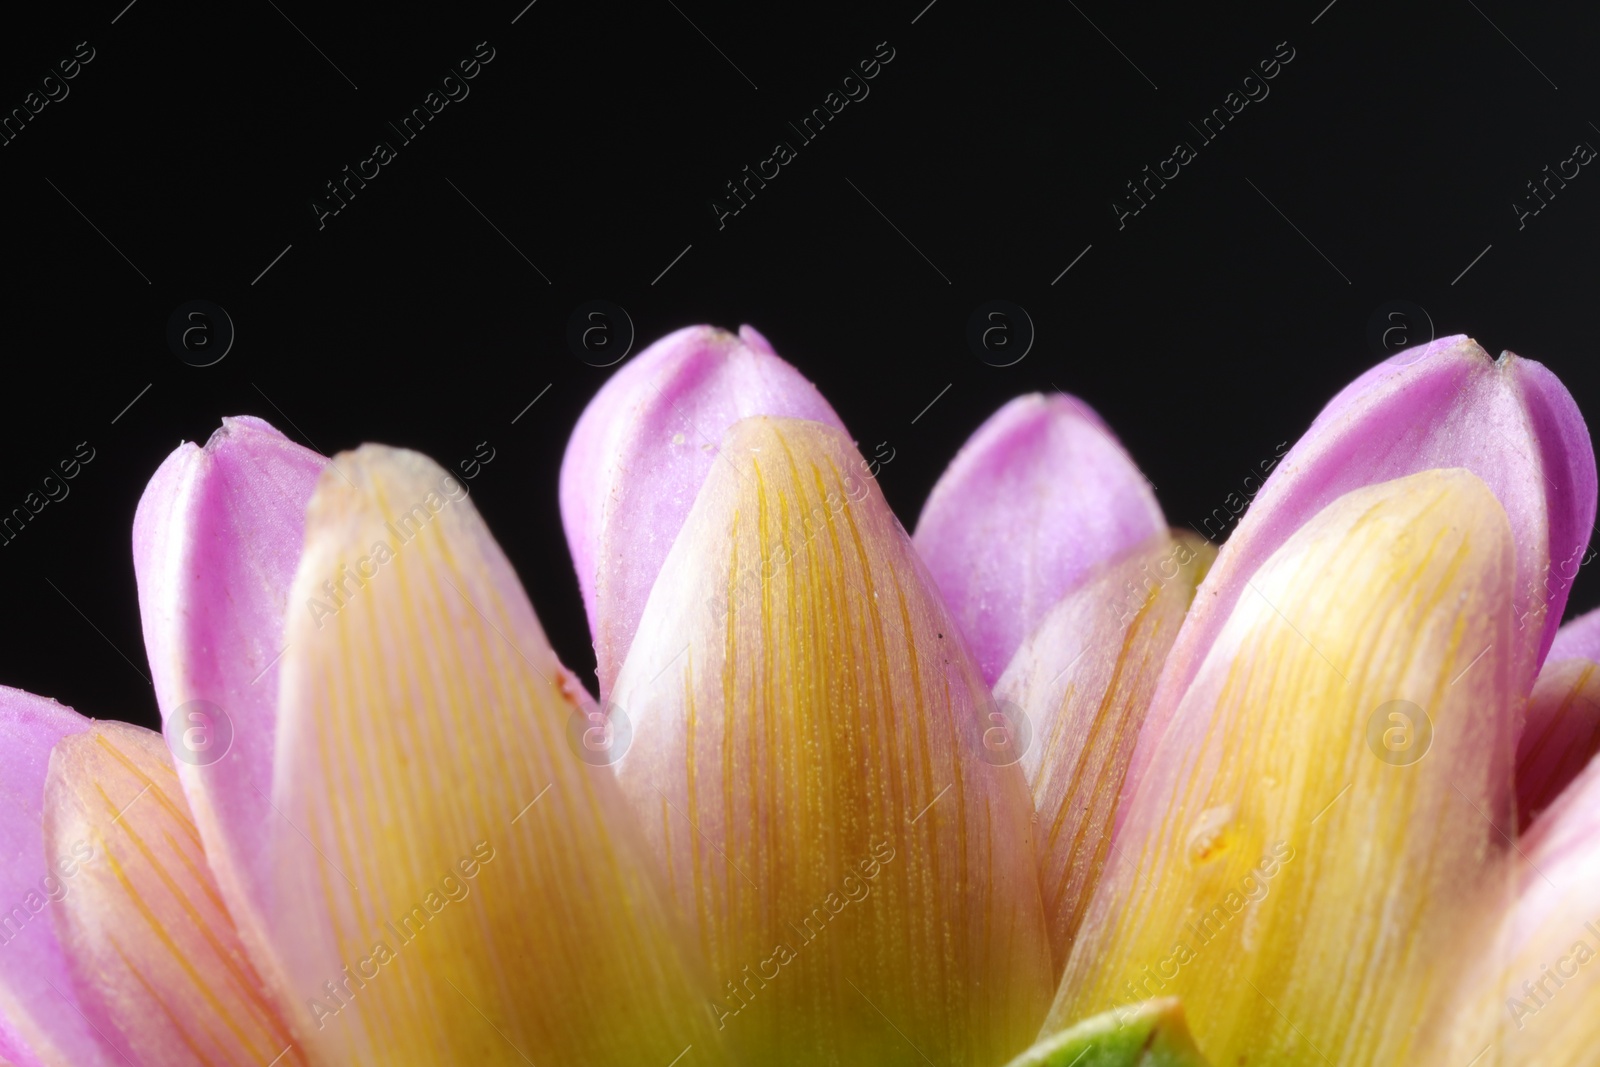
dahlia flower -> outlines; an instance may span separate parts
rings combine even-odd
[[[144,635],[164,731],[86,718],[43,697],[0,689],[7,795],[0,836],[0,1060],[15,1067],[202,1064],[945,1065],[964,1067],[1592,1063],[1599,1018],[1600,862],[1600,615],[1557,629],[1594,522],[1596,483],[1590,436],[1569,395],[1544,367],[1454,336],[1399,354],[1344,389],[1275,467],[1225,546],[1169,527],[1148,483],[1102,419],[1066,394],[1017,398],[984,423],[952,461],[908,537],[832,407],[759,333],[695,327],[669,335],[617,370],[575,427],[560,474],[560,508],[599,664],[593,692],[558,661],[519,582],[458,479],[418,453],[372,445],[325,459],[252,417],[229,418],[203,447],[184,443],[155,473],[134,517],[133,548]]]

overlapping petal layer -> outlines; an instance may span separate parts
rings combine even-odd
[[[1529,700],[1525,727],[1519,740],[1517,763],[1518,817],[1523,828],[1552,803],[1600,751],[1600,627],[1600,609],[1564,624],[1556,635]]]
[[[1054,959],[1059,973],[1103,867],[1111,858],[1111,831],[1123,782],[1159,672],[1199,581],[1216,552],[1199,536],[1182,532],[1169,536],[1163,532],[1139,548],[1097,568],[1080,586],[1062,598],[1021,646],[994,688],[1002,713],[1019,710],[1026,748],[1021,757],[1037,811],[1037,848],[1044,905]]]
[[[747,325],[737,335],[709,326],[692,326],[667,335],[623,366],[592,400],[573,431],[562,466],[560,485],[561,513],[595,643],[601,697],[606,696],[625,656],[654,580],[699,490],[716,461],[725,429],[741,418],[761,414],[815,420],[843,428],[836,414],[811,383],[775,354],[767,340]]]
[[[1517,895],[1509,909],[1491,896],[1476,923],[1462,931],[1459,961],[1462,980],[1448,1007],[1429,1021],[1427,1063],[1471,1063],[1473,1067],[1577,1067],[1594,1063],[1600,1043],[1600,1015],[1594,1008],[1600,993],[1600,763],[1592,763],[1536,824],[1515,852],[1502,857]]]
[[[1217,1064],[1408,1064],[1425,1013],[1441,989],[1443,963],[1481,900],[1511,831],[1513,723],[1532,663],[1519,652],[1511,604],[1516,582],[1515,546],[1506,513],[1480,478],[1458,469],[1427,472],[1353,491],[1318,513],[1266,560],[1223,625],[1145,775],[1125,805],[1117,846],[1128,862],[1108,865],[1074,948],[1050,1019],[1054,1026],[1153,995],[1181,997],[1200,1047]]]
[[[320,480],[307,515],[305,548],[294,583],[282,666],[269,864],[277,874],[269,922],[299,1027],[318,1062],[349,1064],[666,1064],[681,1056],[680,1067],[722,1063],[702,988],[633,843],[630,812],[609,771],[582,763],[569,743],[588,724],[583,690],[557,660],[512,570],[455,478],[415,453],[369,446],[338,456]]]
[[[44,794],[51,751],[58,742],[91,728],[92,722],[52,700],[0,686],[0,852],[0,992],[0,1056],[18,1067],[107,1067],[123,1060],[88,1023],[54,920],[63,900],[79,886],[86,866],[102,858],[88,841],[71,843],[82,847],[62,853],[47,851],[42,828]]]
[[[45,798],[44,831],[46,854],[86,860],[57,909],[56,925],[71,961],[86,1018],[125,1061],[146,1065],[240,1065],[302,1067],[309,1062],[248,958],[206,862],[206,856],[161,735],[121,723],[103,722],[63,739],[52,752]]]
[[[1519,827],[1525,828],[1555,801],[1600,751],[1600,664],[1588,659],[1575,658],[1551,659],[1543,666],[1529,699],[1526,725],[1519,741],[1516,770]]]
[[[1230,614],[1247,592],[1254,571],[1313,515],[1347,491],[1426,469],[1461,467],[1472,471],[1490,487],[1510,519],[1517,569],[1513,601],[1518,651],[1537,665],[1555,635],[1574,573],[1589,539],[1596,506],[1596,467],[1588,430],[1569,393],[1544,366],[1508,353],[1495,360],[1466,336],[1452,336],[1395,355],[1342,390],[1274,470],[1221,552],[1174,647],[1152,705],[1127,781],[1136,783],[1158,750],[1180,701]]]
[[[1080,583],[1092,568],[1164,531],[1167,526],[1149,484],[1100,418],[1080,399],[1061,394],[1021,396],[1006,404],[971,436],[933,489],[917,523],[914,542],[972,647],[986,680],[993,683],[1028,636],[1062,596]]]
[[[633,722],[634,740],[618,771],[683,913],[696,929],[713,971],[719,1024],[753,1062],[776,1065],[936,1063],[980,1067],[1003,1063],[1031,1042],[1048,1001],[1051,972],[1033,857],[1027,784],[1012,760],[991,762],[982,740],[993,700],[927,573],[845,434],[825,424],[754,417],[736,424],[661,571],[612,697]]]
[[[261,419],[227,418],[202,449],[188,442],[172,453],[155,474],[140,501],[134,524],[134,559],[145,642],[165,736],[179,757],[176,769],[213,870],[248,941],[260,956],[272,935],[260,923],[266,907],[262,895],[273,884],[267,842],[273,814],[262,798],[270,792],[277,720],[278,675],[288,591],[300,556],[306,505],[327,459],[292,442]]]

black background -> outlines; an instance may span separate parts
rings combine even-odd
[[[1373,312],[1397,298],[1425,308],[1437,334],[1461,332],[1551,365],[1591,415],[1600,409],[1592,330],[1600,179],[1589,166],[1520,230],[1512,202],[1583,140],[1600,146],[1594,55],[1600,9],[1457,0],[1398,8],[1368,0],[1260,5],[981,4],[966,0],[772,6],[671,0],[317,8],[296,0],[250,0],[231,9],[165,0],[61,6],[0,36],[0,109],[21,106],[34,81],[86,39],[96,56],[0,155],[7,350],[0,512],[10,511],[85,439],[97,458],[0,553],[0,682],[53,696],[89,715],[157,723],[136,611],[129,528],[144,482],[181,439],[204,441],[225,414],[255,413],[326,454],[372,440],[415,448],[453,467],[486,439],[496,455],[470,488],[518,570],[562,658],[588,678],[594,662],[555,503],[561,450],[582,407],[612,371],[584,365],[565,344],[567,316],[586,299],[612,299],[630,312],[640,347],[688,323],[754,324],[829,397],[866,452],[894,450],[879,481],[908,528],[943,465],[980,421],[1013,394],[1056,386],[1089,400],[1115,428],[1155,486],[1173,524],[1197,523],[1378,355],[1367,340]],[[495,52],[471,87],[319,231],[310,203],[482,40]],[[745,164],[753,165],[883,40],[895,51],[870,88],[720,231],[709,202]],[[1294,54],[1269,87],[1120,231],[1112,204],[1128,181],[1165,158],[1282,41]],[[969,313],[995,297],[1026,307],[1038,334],[1027,359],[1003,369],[981,363],[964,341]],[[186,366],[166,345],[168,315],[192,298],[223,305],[238,331],[231,353],[211,368]],[[1600,602],[1600,584],[1583,573],[1572,606]]]

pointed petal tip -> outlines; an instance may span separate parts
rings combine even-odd
[[[575,427],[561,465],[559,496],[562,518],[596,648],[601,695],[605,695],[626,651],[654,578],[716,456],[726,429],[743,417],[765,415],[806,419],[842,428],[842,422],[811,381],[777,355],[765,337],[746,324],[737,335],[716,327],[702,325],[683,328],[662,338],[619,369],[590,402]]]
[[[1058,392],[1025,394],[1006,403],[973,433],[935,485],[917,522],[914,541],[976,655],[986,680],[993,683],[1042,616],[1096,565],[1166,530],[1165,519],[1146,478],[1097,413],[1080,398]]]
[[[206,451],[213,451],[233,439],[242,439],[246,441],[255,436],[287,441],[288,437],[267,420],[252,415],[222,416],[220,425],[212,432],[205,445]]]
[[[751,348],[769,355],[776,356],[776,351],[766,337],[752,326],[743,323],[739,328],[738,335],[743,342]]]
[[[1429,469],[1461,467],[1473,471],[1490,487],[1512,522],[1519,570],[1509,609],[1518,620],[1517,641],[1536,668],[1554,639],[1576,569],[1586,550],[1596,511],[1596,466],[1588,429],[1569,391],[1546,366],[1512,354],[1495,361],[1474,339],[1458,333],[1400,353],[1366,371],[1331,400],[1292,449],[1262,466],[1269,474],[1225,545],[1186,623],[1152,705],[1147,727],[1159,736],[1226,615],[1243,592],[1253,571],[1305,521],[1344,492]],[[1149,753],[1139,752],[1129,778],[1136,782]]]
[[[264,812],[259,797],[270,788],[277,719],[278,665],[290,583],[300,554],[307,502],[328,459],[289,440],[264,420],[251,416],[226,417],[202,447],[186,442],[167,457],[144,491],[135,514],[133,552],[143,635],[165,736],[179,760],[178,775],[213,869],[246,938],[258,943],[267,937],[259,925],[262,844],[271,811]]]
[[[716,1015],[756,1063],[899,1062],[909,1051],[837,976],[845,973],[939,1062],[998,1065],[1027,1045],[1037,1031],[1052,980],[1031,844],[1030,805],[1021,769],[983,742],[984,713],[994,702],[927,572],[844,431],[810,421],[755,416],[736,423],[663,566],[612,694],[636,716],[633,743],[618,775],[689,928],[699,930],[717,983]],[[803,959],[748,1005],[735,992],[757,964],[768,979],[793,951]],[[852,915],[809,946],[814,931],[847,906]],[[752,914],[791,921],[763,930]]]
[[[1510,814],[1513,728],[1529,664],[1510,639],[1515,625],[1503,606],[1516,582],[1511,524],[1491,490],[1472,472],[1460,469],[1427,471],[1348,492],[1310,518],[1251,576],[1253,594],[1238,600],[1166,733],[1139,738],[1155,750],[1152,765],[1127,798],[1116,849],[1139,863],[1107,866],[1062,982],[1052,1021],[1066,1023],[1151,980],[1154,992],[1184,996],[1202,1046],[1219,1062],[1258,1061],[1296,1038],[1285,1018],[1334,1063],[1415,1063],[1406,1053],[1447,949],[1461,940],[1473,890],[1491,880],[1507,847],[1500,832]],[[1350,907],[1355,899],[1384,899],[1380,911]]]
[[[310,507],[286,635],[279,772],[272,784],[273,806],[283,814],[266,846],[275,886],[271,927],[306,1041],[319,1063],[579,1063],[600,1067],[669,1061],[691,1043],[698,1063],[722,1062],[690,953],[680,944],[634,842],[632,819],[610,769],[584,761],[571,730],[582,709],[512,568],[455,477],[417,452],[366,444],[335,458],[341,475],[325,474]],[[335,985],[342,964],[386,974],[346,1002]],[[621,1014],[594,1010],[601,1002],[627,1005]]]

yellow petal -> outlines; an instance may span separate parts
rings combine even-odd
[[[753,1063],[770,1064],[937,1064],[994,1067],[1029,1045],[1047,1005],[1051,976],[1031,842],[1029,796],[1014,757],[996,760],[982,742],[994,703],[940,596],[847,437],[829,426],[798,420],[751,418],[735,425],[660,573],[611,696],[634,721],[634,739],[618,770],[686,919],[698,932],[713,973],[718,1023]]]
[[[1053,1026],[1153,995],[1181,997],[1202,1051],[1217,1064],[1404,1064],[1428,1004],[1442,988],[1441,965],[1465,928],[1470,892],[1482,892],[1511,833],[1513,722],[1527,684],[1512,630],[1513,557],[1509,523],[1501,506],[1477,476],[1455,469],[1431,471],[1354,491],[1329,505],[1272,554],[1235,608],[1163,736],[1140,737],[1154,748],[1149,771],[1123,809],[1115,844],[1130,862],[1108,865],[1073,950],[1051,1018]]]
[[[186,1065],[248,1064],[303,1065],[308,1062],[247,957],[212,876],[164,741],[157,733],[120,723],[100,721],[84,732],[62,739],[51,754],[45,797],[45,854],[82,860],[56,910],[59,934],[69,955],[89,1022],[125,1057],[139,1064]]]
[[[1053,956],[1059,974],[1104,865],[1111,860],[1111,831],[1124,778],[1165,657],[1215,549],[1193,533],[1160,534],[1154,541],[1104,566],[1055,605],[1019,649],[994,687],[1002,708],[1021,710],[1029,743],[1020,763],[1028,776],[1039,824],[1038,851],[1041,885]]]
[[[321,1062],[347,1064],[651,1065],[689,1067],[722,1062],[701,989],[635,849],[631,815],[609,769],[583,763],[567,740],[573,720],[584,726],[582,690],[558,662],[512,570],[456,479],[417,453],[366,446],[336,458],[320,480],[308,511],[305,549],[291,594],[279,706],[280,731],[272,801],[279,816],[271,845],[277,872],[270,922],[302,1029]]]

